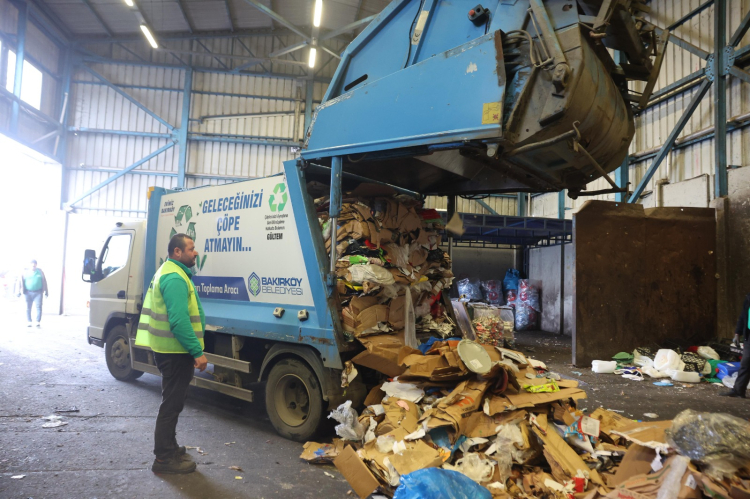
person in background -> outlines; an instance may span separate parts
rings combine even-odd
[[[749,315],[750,303],[750,294],[745,297],[741,313],[736,326],[733,343],[738,344],[743,341],[744,345],[740,368],[733,388],[726,392],[720,393],[721,396],[745,398],[748,385],[750,381],[750,319]]]
[[[27,310],[26,314],[28,323],[26,327],[32,327],[32,314],[31,316],[32,305],[35,305],[37,310],[35,325],[39,329],[42,313],[43,301],[42,294],[48,298],[48,288],[46,278],[43,271],[37,267],[37,261],[32,259],[29,267],[25,269],[21,275],[17,284],[17,296],[25,295]]]

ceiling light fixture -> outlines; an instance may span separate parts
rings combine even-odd
[[[134,7],[134,3],[133,0],[124,0],[127,6],[132,7]]]
[[[315,0],[314,13],[313,23],[314,27],[320,27],[322,15],[323,4],[323,0]]]
[[[308,64],[310,68],[314,68],[315,66],[317,49],[315,47],[311,47],[309,51],[309,57]]]
[[[149,43],[154,49],[158,48],[158,45],[155,39],[149,29],[147,25],[141,23],[140,28],[144,35],[147,39]]]

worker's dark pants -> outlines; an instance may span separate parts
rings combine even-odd
[[[154,453],[159,460],[165,460],[173,457],[178,447],[176,439],[176,427],[179,415],[183,409],[188,387],[194,375],[194,360],[190,354],[166,354],[154,353],[155,359],[162,376],[162,400],[157,417],[155,431],[155,442]]]
[[[750,339],[745,338],[744,343],[743,354],[741,364],[733,390],[740,395],[745,395],[750,379]]]
[[[42,298],[43,291],[41,290],[31,291],[27,290],[25,294],[25,298],[27,307],[26,312],[27,320],[30,324],[32,321],[32,306],[36,306],[36,321],[38,324],[41,320],[42,310],[43,296]]]

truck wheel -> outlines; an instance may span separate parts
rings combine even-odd
[[[143,371],[134,370],[131,366],[130,345],[129,347],[130,339],[124,325],[118,325],[111,330],[107,338],[105,346],[105,352],[107,367],[114,378],[121,381],[131,381],[136,379],[143,375]]]
[[[282,436],[295,441],[304,442],[310,439],[318,430],[322,420],[324,405],[320,385],[315,373],[302,361],[295,359],[282,359],[273,366],[268,376],[265,393],[267,414],[276,431]]]

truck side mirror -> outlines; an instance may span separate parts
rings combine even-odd
[[[82,276],[82,280],[87,283],[96,282],[100,280],[100,278],[97,273],[96,262],[96,254],[95,250],[87,249],[85,251]]]

